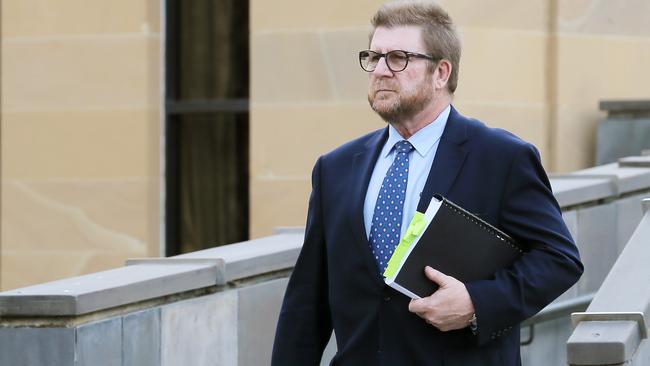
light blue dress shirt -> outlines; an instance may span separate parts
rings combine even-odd
[[[450,111],[450,106],[446,107],[434,121],[415,133],[407,140],[416,148],[410,153],[408,179],[403,212],[400,238],[402,237],[415,213],[423,189],[436,154],[440,139],[445,128]],[[389,124],[389,133],[388,138],[381,151],[373,171],[369,184],[364,203],[364,219],[366,236],[369,237],[376,202],[383,180],[395,157],[394,145],[404,139],[393,126]]]

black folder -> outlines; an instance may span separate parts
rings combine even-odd
[[[427,219],[423,231],[408,247],[408,251],[401,254],[396,250],[393,256],[399,256],[395,262],[399,264],[390,277],[385,278],[385,283],[412,298],[418,298],[430,296],[438,289],[438,285],[428,279],[424,273],[425,266],[429,266],[445,274],[464,282],[491,278],[499,270],[507,267],[523,253],[524,249],[510,236],[469,212],[439,195],[435,195],[427,210],[436,209],[435,215]]]

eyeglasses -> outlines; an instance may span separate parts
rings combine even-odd
[[[384,53],[379,53],[370,50],[367,50],[359,52],[359,61],[362,69],[367,72],[373,72],[376,68],[381,58],[384,57],[388,68],[393,72],[402,72],[407,66],[410,58],[415,58],[426,59],[432,61],[437,61],[438,59],[428,55],[400,50],[395,50]]]

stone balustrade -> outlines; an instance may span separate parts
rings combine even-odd
[[[242,243],[223,246],[169,258],[128,260],[125,267],[0,293],[0,365],[116,365],[257,365],[268,364],[268,345],[275,328],[275,321],[290,269],[294,264],[302,244],[303,231],[297,230]]]
[[[49,365],[53,366],[90,365],[265,365],[269,362],[276,321],[288,276],[302,245],[302,230],[289,230],[268,237],[172,257],[128,260],[125,267],[0,293],[0,365]],[[582,279],[556,301],[596,292],[642,218],[641,199],[650,196],[650,156],[624,158],[619,162],[551,177],[551,183],[570,231],[578,243],[586,269]],[[564,345],[571,332],[570,323],[568,318],[540,324],[536,329],[535,342],[521,349],[524,365],[566,364]],[[327,362],[335,348],[330,344],[323,362]]]
[[[604,281],[586,312],[572,314],[575,329],[567,343],[568,363],[573,366],[612,365],[650,365],[650,345],[648,341],[648,316],[650,312],[650,248],[650,199],[644,200],[645,214],[641,222]]]

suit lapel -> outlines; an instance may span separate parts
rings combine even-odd
[[[381,281],[381,277],[378,272],[375,263],[366,234],[364,219],[364,207],[365,199],[370,179],[376,162],[384,144],[388,136],[388,127],[381,131],[379,131],[364,145],[363,150],[353,156],[352,166],[351,181],[350,213],[352,230],[354,238],[354,243],[358,245],[366,263],[369,267],[370,271],[377,274],[376,279]]]
[[[438,194],[446,196],[449,192],[465,160],[467,152],[463,146],[467,138],[467,127],[461,115],[452,106],[445,129],[442,136],[429,174],[421,195],[417,210],[421,212],[425,212],[433,195]]]
[[[353,158],[351,169],[350,223],[352,228],[353,241],[358,247],[370,271],[377,274],[376,279],[378,283],[383,284],[382,278],[377,269],[366,234],[364,219],[364,203],[370,179],[376,162],[388,135],[388,127],[382,131],[378,131]],[[463,117],[452,106],[446,126],[441,139],[418,205],[418,211],[424,212],[432,196],[437,193],[446,196],[453,184],[464,162],[467,152],[462,146],[467,139],[467,127]]]

